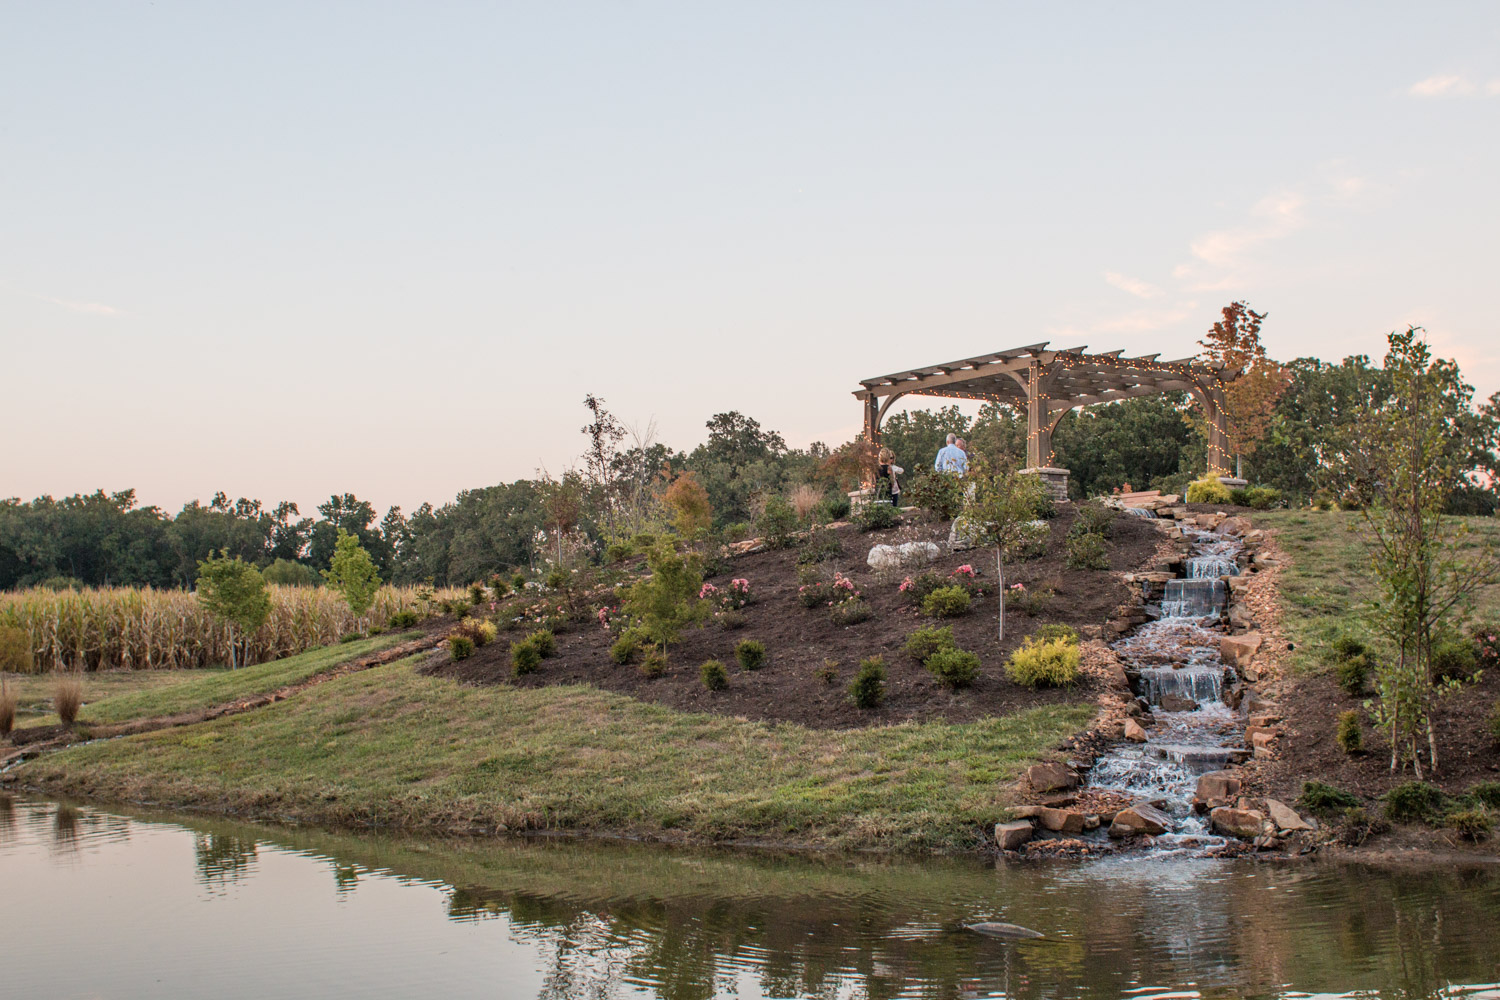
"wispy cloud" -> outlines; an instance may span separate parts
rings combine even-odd
[[[1448,74],[1433,75],[1413,84],[1408,90],[1409,95],[1425,98],[1464,98],[1482,95],[1493,97],[1500,96],[1500,78],[1490,80],[1482,84],[1477,81],[1458,75]]]
[[[72,301],[53,297],[41,296],[43,300],[75,312],[101,316],[116,316],[121,314],[122,310],[104,304]]]
[[[1305,212],[1306,200],[1301,194],[1285,191],[1267,195],[1253,206],[1248,223],[1209,232],[1191,241],[1189,248],[1194,261],[1179,264],[1173,271],[1174,277],[1189,282],[1188,289],[1192,291],[1221,290],[1234,287],[1241,282],[1242,273],[1256,252],[1266,244],[1292,235],[1306,224]]]
[[[1151,299],[1159,297],[1163,294],[1162,290],[1144,281],[1113,271],[1105,271],[1104,276],[1106,283],[1116,288],[1142,299]]]

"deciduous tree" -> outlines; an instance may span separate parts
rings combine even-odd
[[[271,603],[266,583],[257,569],[237,556],[233,557],[222,551],[216,556],[212,554],[198,565],[196,595],[209,613],[227,624],[230,629],[231,669],[236,668],[241,660],[240,650],[248,636],[265,623],[271,612]]]

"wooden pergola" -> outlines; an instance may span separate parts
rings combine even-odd
[[[1065,489],[1067,471],[1055,468],[1051,437],[1063,415],[1075,407],[1170,392],[1190,392],[1202,407],[1208,424],[1208,471],[1214,475],[1229,476],[1223,387],[1239,375],[1239,369],[1212,368],[1193,358],[1158,362],[1159,354],[1125,359],[1120,351],[1086,355],[1086,346],[1052,351],[1046,342],[864,380],[854,394],[863,401],[865,439],[878,447],[881,422],[892,404],[905,395],[920,395],[983,400],[1010,405],[1028,414],[1027,471],[1039,473],[1055,485],[1059,479]]]

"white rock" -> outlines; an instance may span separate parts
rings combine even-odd
[[[911,565],[930,563],[941,557],[942,549],[938,544],[931,542],[909,542],[895,546],[882,544],[873,546],[867,557],[867,565],[873,569],[898,569]]]

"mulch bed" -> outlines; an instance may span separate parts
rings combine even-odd
[[[798,602],[796,548],[737,557],[716,585],[741,576],[750,582],[755,602],[744,610],[744,628],[690,627],[670,649],[666,675],[648,679],[636,665],[616,665],[607,654],[615,635],[596,626],[576,626],[557,636],[557,655],[544,660],[539,672],[518,679],[512,676],[509,645],[523,634],[505,634],[462,662],[437,659],[425,668],[429,673],[479,685],[505,683],[524,687],[587,684],[676,709],[823,728],[846,728],[921,720],[973,721],[1033,706],[1077,699],[1077,692],[1023,689],[1004,677],[1002,665],[1025,636],[1047,621],[1071,624],[1086,636],[1094,635],[1129,595],[1115,574],[1137,570],[1150,559],[1160,537],[1146,520],[1123,514],[1115,519],[1109,550],[1110,572],[1068,570],[1063,561],[1065,535],[1076,514],[1065,504],[1051,523],[1051,539],[1045,557],[1006,566],[1006,583],[1051,584],[1057,595],[1036,618],[1007,606],[1005,642],[997,641],[996,598],[992,593],[976,600],[968,615],[940,622],[922,616],[897,588],[900,577],[882,581],[865,563],[871,545],[923,539],[946,541],[949,523],[925,521],[919,513],[906,514],[901,527],[866,534],[849,525],[835,529],[845,551],[823,566],[842,571],[854,581],[874,612],[868,621],[848,627],[834,626],[824,609],[806,609]],[[926,624],[950,624],[959,645],[981,656],[980,678],[967,690],[952,692],[901,651],[908,633]],[[887,700],[879,710],[861,711],[848,702],[847,689],[862,658],[882,654],[887,668]],[[930,567],[946,574],[969,563],[994,590],[994,550],[973,550],[945,555]],[[734,660],[734,646],[745,638],[765,643],[768,663],[755,673],[740,670]],[[701,683],[698,668],[708,659],[721,659],[731,672],[728,689],[711,693]],[[828,684],[816,675],[828,659],[836,661],[837,679]]]

